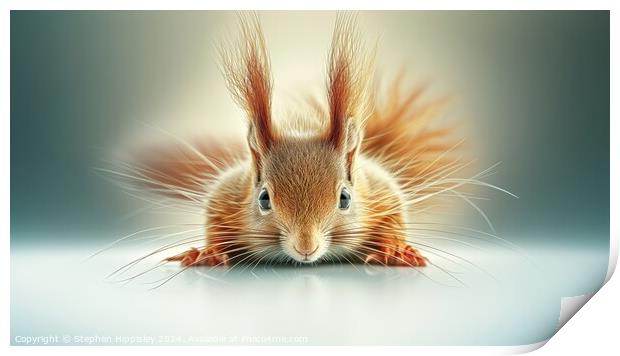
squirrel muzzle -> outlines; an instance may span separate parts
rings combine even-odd
[[[320,258],[323,253],[321,247],[321,240],[319,232],[315,229],[311,228],[304,228],[290,235],[290,241],[292,249],[290,256],[301,262],[312,262]]]

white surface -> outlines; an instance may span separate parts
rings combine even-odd
[[[607,267],[607,252],[599,250],[530,248],[527,257],[505,248],[486,248],[480,251],[448,249],[474,264],[451,258],[454,262],[436,256],[430,260],[437,265],[418,271],[405,268],[370,268],[362,266],[258,267],[233,270],[201,268],[187,270],[159,288],[151,290],[152,282],[166,278],[181,269],[173,264],[154,270],[127,283],[112,283],[103,279],[108,273],[149,251],[145,246],[111,250],[86,262],[80,262],[96,249],[71,249],[20,246],[12,250],[11,327],[11,344],[18,345],[17,336],[59,336],[58,344],[81,344],[93,342],[101,344],[348,344],[459,345],[518,345],[539,342],[553,335],[558,324],[561,296],[574,296],[594,291],[602,283]],[[125,277],[146,271],[156,260],[135,266]],[[460,286],[455,277],[466,285]]]

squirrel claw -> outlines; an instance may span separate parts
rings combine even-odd
[[[180,261],[182,267],[199,266],[229,266],[229,259],[228,255],[216,251],[212,249],[199,250],[195,248],[191,248],[191,249],[182,253],[181,254],[166,258],[165,261]]]
[[[419,267],[423,267],[427,265],[428,259],[420,254],[418,250],[413,248],[407,244],[402,254],[401,259],[408,265]]]
[[[402,249],[387,249],[379,253],[372,253],[367,255],[364,262],[368,264],[380,264],[386,266],[400,266],[419,267],[423,267],[427,265],[428,259],[421,255],[419,251],[408,245],[407,245]]]

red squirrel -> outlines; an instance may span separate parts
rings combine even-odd
[[[442,101],[419,104],[421,88],[402,94],[399,77],[389,90],[386,102],[378,103],[376,89],[373,83],[373,56],[365,52],[352,16],[339,16],[336,21],[328,57],[325,104],[312,100],[311,110],[300,118],[272,120],[272,79],[266,46],[258,16],[240,16],[240,42],[221,49],[221,68],[233,98],[244,110],[248,124],[246,144],[229,143],[201,143],[184,153],[185,160],[170,152],[164,152],[156,158],[144,163],[151,186],[169,195],[187,199],[187,194],[202,196],[205,218],[205,245],[168,258],[165,261],[180,261],[182,266],[232,266],[243,262],[278,261],[313,263],[325,260],[338,260],[394,266],[425,267],[429,260],[413,247],[408,233],[416,210],[427,198],[450,190],[463,183],[446,179],[464,165],[450,153],[460,145],[452,137],[450,128],[432,128],[427,125]]]

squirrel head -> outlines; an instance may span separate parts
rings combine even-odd
[[[311,134],[297,135],[278,130],[272,123],[271,98],[272,83],[269,62],[259,21],[256,16],[240,17],[242,38],[241,43],[222,53],[223,71],[232,95],[245,111],[248,118],[248,129],[247,140],[252,163],[252,186],[249,203],[248,225],[252,230],[277,232],[281,237],[281,246],[284,253],[300,262],[313,262],[329,253],[330,235],[340,230],[355,228],[363,209],[357,200],[357,188],[356,165],[362,141],[364,123],[367,116],[370,100],[363,99],[367,91],[368,76],[364,70],[365,59],[359,52],[359,44],[353,30],[354,17],[339,16],[334,31],[327,72],[327,88],[328,118],[320,131]]]

